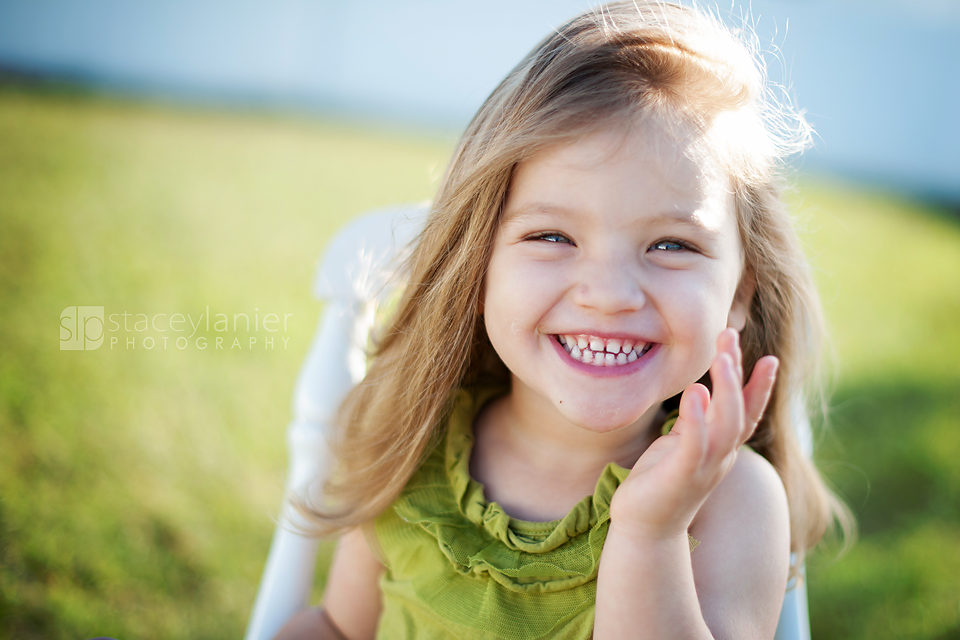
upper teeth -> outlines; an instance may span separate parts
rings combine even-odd
[[[637,343],[629,339],[604,339],[596,336],[580,335],[558,335],[558,339],[565,349],[575,360],[596,366],[614,366],[621,365],[636,361],[648,348],[649,343]]]

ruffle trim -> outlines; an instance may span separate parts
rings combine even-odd
[[[486,574],[508,589],[521,592],[544,592],[571,588],[593,580],[598,572],[600,555],[609,525],[609,505],[615,490],[630,471],[612,463],[607,465],[598,481],[594,494],[583,499],[562,519],[549,522],[531,522],[511,518],[498,503],[485,500],[483,485],[469,477],[469,461],[473,445],[472,422],[479,409],[490,399],[502,393],[503,389],[487,389],[475,394],[460,391],[453,409],[446,438],[413,477],[393,507],[406,522],[418,524],[437,539],[441,550],[458,572],[480,576]]]
[[[474,442],[472,424],[475,416],[486,402],[505,391],[501,389],[484,389],[476,394],[461,390],[455,402],[446,436],[411,479],[394,506],[396,513],[408,523],[417,524],[436,539],[442,552],[459,573],[478,576],[488,575],[504,587],[515,592],[538,593],[572,588],[596,579],[602,549],[609,525],[609,508],[614,492],[631,471],[611,462],[604,468],[592,496],[585,497],[562,519],[549,522],[533,522],[511,518],[498,503],[486,501],[483,485],[470,477],[469,462]],[[691,551],[699,543],[690,537]]]

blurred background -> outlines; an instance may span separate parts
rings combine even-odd
[[[1,0],[0,19],[0,638],[233,638],[243,634],[283,491],[290,394],[321,308],[309,295],[316,261],[331,234],[353,215],[381,206],[431,198],[460,130],[493,87],[541,37],[590,3],[572,0],[366,2],[244,1]],[[798,160],[790,196],[831,324],[835,362],[831,423],[817,438],[817,463],[859,517],[861,540],[841,559],[828,546],[807,561],[813,638],[960,638],[960,76],[960,5],[952,0],[755,1],[718,10],[735,25],[748,11],[775,80],[785,85],[818,133],[815,147]],[[104,341],[83,343],[83,325],[103,307]],[[321,589],[330,548],[323,548],[317,588]]]

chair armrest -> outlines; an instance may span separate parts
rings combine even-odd
[[[375,303],[387,287],[405,248],[422,227],[427,207],[421,205],[390,208],[361,216],[338,232],[325,252],[314,282],[314,293],[325,305],[316,333],[298,377],[293,397],[293,419],[287,430],[290,464],[287,483],[287,497],[322,485],[332,465],[330,446],[333,419],[345,395],[365,374],[367,340],[373,323]],[[246,640],[270,640],[295,613],[306,607],[312,589],[319,540],[299,534],[297,524],[304,524],[287,500],[276,528],[257,596],[245,636]]]
[[[799,579],[795,577],[789,583],[784,599],[774,640],[810,640],[809,614],[805,581],[803,579],[803,569],[801,568]]]

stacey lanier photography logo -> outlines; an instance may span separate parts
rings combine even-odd
[[[60,316],[60,350],[94,350],[100,347],[104,339],[104,306],[72,306],[64,309]]]
[[[209,305],[196,313],[168,312],[144,313],[108,310],[103,306],[68,306],[60,313],[60,350],[95,350],[104,345],[111,350],[181,350],[191,349],[206,350],[242,350],[287,348],[289,339],[288,330],[293,313],[261,312],[260,307],[237,313],[211,312]]]

